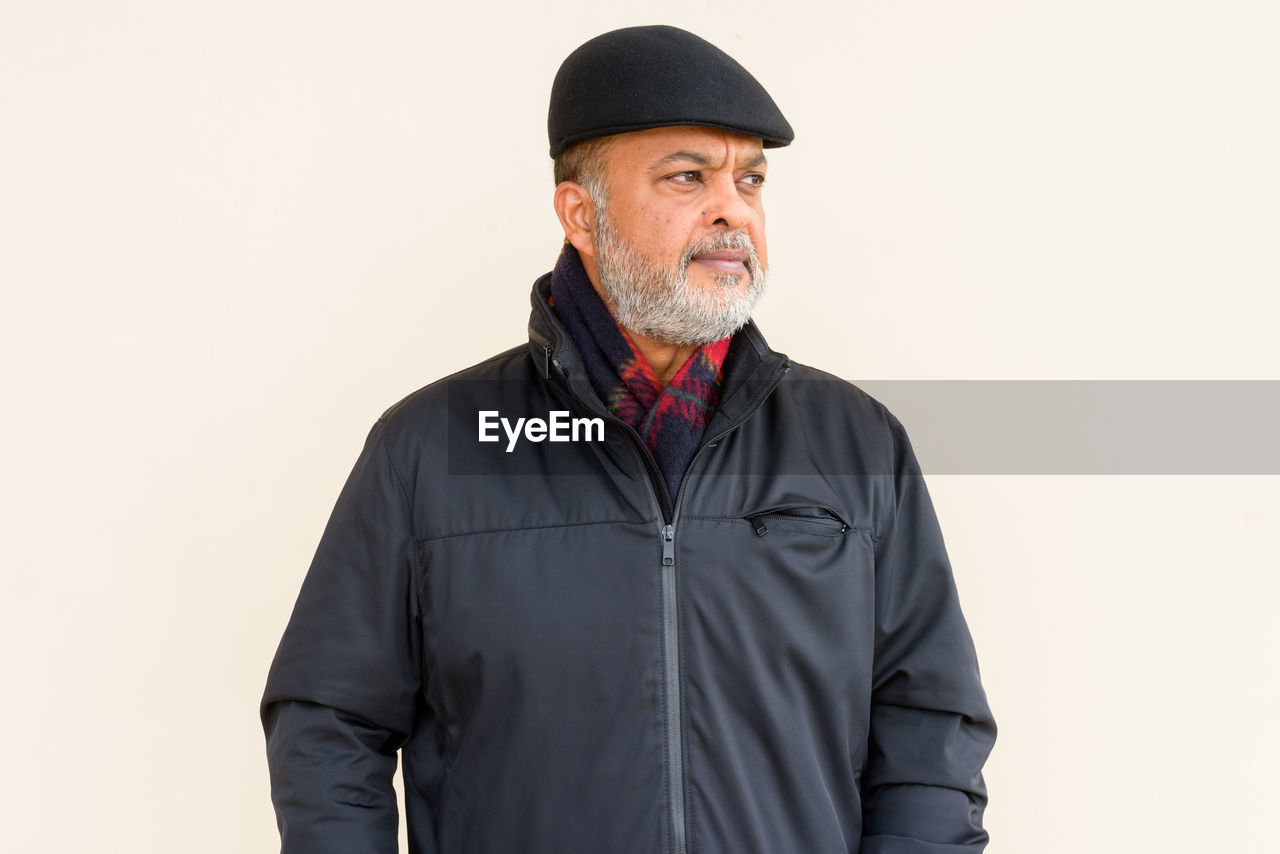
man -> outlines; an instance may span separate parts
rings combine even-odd
[[[790,143],[792,130],[764,89],[732,59],[696,36],[665,26],[607,32],[568,57],[554,83],[548,129],[558,180],[553,203],[567,238],[554,270],[533,286],[528,342],[412,394],[379,418],[335,508],[272,666],[261,708],[284,852],[390,852],[396,848],[397,813],[390,779],[401,754],[411,852],[712,852],[958,854],[984,848],[982,767],[995,734],[935,516],[901,424],[856,387],[771,351],[749,316],[768,274],[762,194],[768,149]]]

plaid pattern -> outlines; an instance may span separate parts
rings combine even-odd
[[[666,483],[671,499],[675,498],[684,473],[719,402],[724,360],[733,336],[699,347],[665,387],[623,329],[617,324],[589,280],[576,249],[566,242],[552,274],[550,303],[581,353],[589,380],[602,401],[620,419],[634,427],[652,453]]]

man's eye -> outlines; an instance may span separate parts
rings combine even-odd
[[[699,180],[699,173],[695,171],[686,171],[669,176],[671,179],[682,183],[692,183]]]
[[[753,173],[744,176],[741,180],[746,182],[754,187],[761,187],[765,182],[765,175],[757,173]]]

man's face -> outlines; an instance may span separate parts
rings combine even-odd
[[[721,339],[745,324],[766,282],[767,258],[761,192],[766,165],[759,140],[731,132],[695,127],[669,127],[619,135],[605,152],[603,174],[605,199],[598,199],[594,223],[595,267],[604,299],[621,325],[665,344],[698,345]]]

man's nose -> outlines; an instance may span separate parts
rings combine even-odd
[[[725,173],[708,182],[703,213],[704,223],[709,226],[720,226],[732,230],[744,229],[749,225],[753,210],[741,193],[734,177],[731,173]]]

